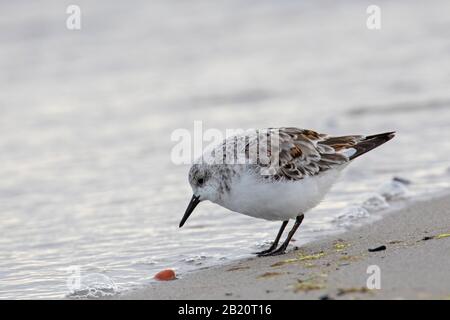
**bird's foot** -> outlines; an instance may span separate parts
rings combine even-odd
[[[258,254],[259,257],[266,256],[275,256],[284,254],[286,250],[286,247],[282,246],[279,247],[281,248],[264,253],[262,253]]]
[[[274,251],[276,248],[276,244],[273,244],[270,248],[259,252],[255,252],[254,254],[256,254],[258,256],[263,256],[269,253]]]

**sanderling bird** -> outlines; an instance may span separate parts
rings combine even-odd
[[[199,203],[208,200],[232,211],[257,218],[283,222],[272,245],[266,250],[255,253],[262,256],[283,254],[302,221],[306,212],[319,204],[338,177],[340,172],[354,159],[392,139],[395,132],[389,132],[366,136],[362,135],[332,136],[298,128],[271,128],[264,131],[257,131],[256,135],[238,135],[225,139],[223,143],[202,155],[211,158],[225,160],[221,163],[197,161],[189,170],[189,182],[193,191],[193,195],[179,226],[181,228]],[[284,242],[277,248],[279,241],[290,219],[296,220]],[[251,148],[258,144],[262,145],[261,136],[267,138],[267,149]],[[263,163],[259,157],[266,151],[270,161]],[[255,149],[258,161],[251,159]],[[244,159],[239,159],[239,150]],[[240,162],[235,160],[245,160]]]

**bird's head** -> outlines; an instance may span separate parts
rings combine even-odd
[[[203,164],[194,164],[191,168],[189,172],[189,182],[193,191],[193,195],[179,226],[181,228],[189,217],[197,205],[202,201],[209,200],[215,202],[219,196],[219,188],[220,182],[213,176],[213,171],[209,165]]]

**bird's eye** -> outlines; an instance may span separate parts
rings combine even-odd
[[[198,182],[199,185],[202,185],[204,183],[204,179],[203,178],[199,178],[197,182]]]

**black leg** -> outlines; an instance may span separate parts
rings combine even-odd
[[[295,223],[293,227],[289,233],[285,241],[284,242],[278,249],[267,254],[265,254],[266,256],[279,255],[285,253],[285,251],[290,241],[297,230],[298,228],[301,224],[305,215],[302,214],[298,216],[297,215]]]
[[[288,220],[284,221],[283,221],[275,240],[269,249],[259,252],[256,253],[258,256],[266,254],[273,251],[277,248],[278,244],[284,230],[288,223]]]

